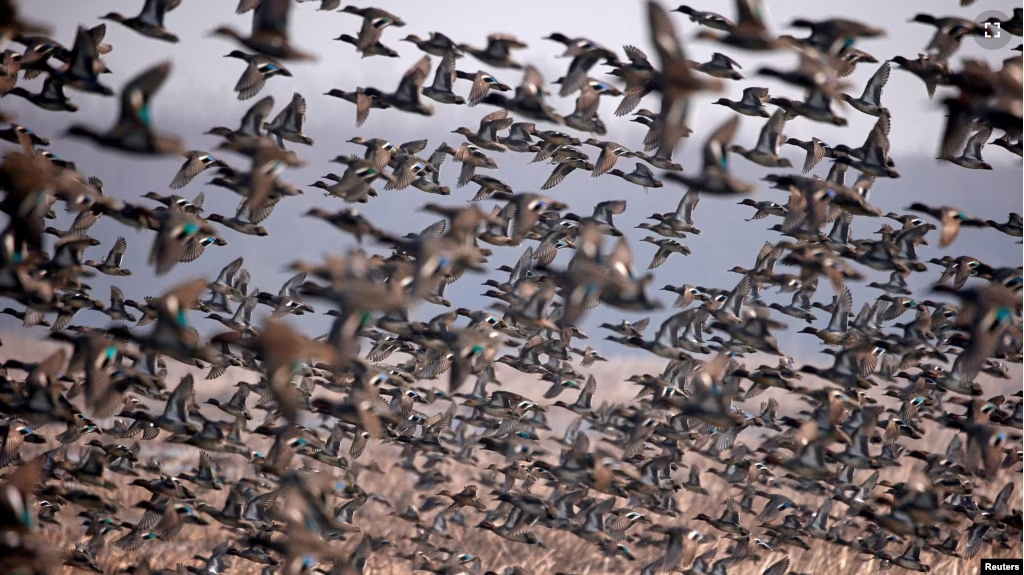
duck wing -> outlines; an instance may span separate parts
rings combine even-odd
[[[111,135],[116,138],[130,141],[135,137],[144,136],[149,137],[151,119],[150,100],[166,80],[171,69],[171,62],[163,62],[146,70],[131,80],[123,89],[121,95],[121,106],[119,119]]]
[[[136,19],[140,22],[153,27],[162,28],[164,25],[164,15],[168,8],[169,0],[146,0],[142,9]]]
[[[456,58],[454,53],[448,53],[439,63],[434,76],[432,87],[439,92],[451,92],[456,78],[456,71],[455,62]]]
[[[252,105],[243,116],[239,128],[237,132],[242,135],[249,136],[260,136],[262,132],[262,127],[265,120],[273,109],[275,102],[273,97],[269,95]]]
[[[743,90],[741,99],[741,103],[750,106],[759,106],[767,101],[770,97],[768,88],[762,87],[750,87]]]
[[[677,35],[675,27],[663,6],[655,0],[649,0],[647,4],[648,22],[649,31],[659,57],[663,84],[660,117],[663,125],[661,147],[672,149],[682,136],[681,126],[685,126],[689,105],[689,93],[697,84],[693,79],[686,55]]]
[[[121,266],[127,247],[127,243],[125,237],[119,236],[116,240],[114,246],[112,247],[104,261],[104,264],[119,267]]]
[[[430,71],[430,57],[425,55],[404,74],[394,95],[399,99],[414,102],[418,101],[422,85]]]
[[[714,52],[709,63],[718,67],[742,69],[740,65],[732,59],[725,55],[717,52]]]
[[[731,143],[736,133],[739,123],[739,116],[734,115],[718,127],[706,141],[703,150],[703,171],[728,171],[728,147]]]
[[[261,0],[253,13],[252,36],[263,36],[276,37],[286,42],[288,38],[288,25],[292,0]]]
[[[763,7],[761,0],[736,0],[736,8],[738,16],[736,25],[735,27],[737,31],[747,35],[755,34],[760,35],[767,33],[767,26],[765,22]]]
[[[987,143],[991,135],[991,127],[985,126],[969,138],[965,146],[963,153],[963,158],[981,162],[982,160],[982,150]]]
[[[887,60],[879,67],[869,80],[863,92],[861,99],[869,103],[879,106],[881,105],[881,100],[882,92],[889,79],[891,68],[891,62]]]
[[[693,225],[692,214],[700,199],[700,195],[698,190],[694,188],[689,188],[680,201],[675,212],[676,218],[681,218],[688,224]]]
[[[307,106],[305,98],[300,93],[294,93],[290,104],[285,108],[283,121],[281,127],[296,133],[301,133],[305,122]]]
[[[786,112],[781,109],[777,109],[761,129],[755,149],[760,152],[777,156],[783,127],[786,121]]]

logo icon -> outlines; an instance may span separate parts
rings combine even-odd
[[[981,35],[974,35],[974,39],[981,48],[988,50],[996,51],[1006,48],[1014,36],[1003,29],[1003,23],[1012,20],[1008,15],[996,10],[989,10],[980,14],[974,21],[983,27]]]

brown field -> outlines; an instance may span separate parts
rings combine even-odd
[[[471,509],[462,511],[466,527],[449,522],[450,540],[433,539],[434,544],[480,557],[484,569],[501,573],[506,566],[519,565],[533,569],[536,574],[570,573],[585,574],[638,573],[643,565],[660,555],[659,547],[628,544],[636,562],[603,558],[594,546],[566,532],[558,532],[537,526],[537,535],[548,545],[547,550],[507,541],[474,526],[483,515]],[[199,567],[203,563],[192,556],[205,555],[216,545],[235,536],[212,521],[207,528],[188,526],[174,539],[127,554],[109,544],[97,559],[108,574],[130,565],[139,555],[152,554],[154,566],[173,569],[177,563]],[[372,499],[357,513],[355,522],[364,532],[390,538],[396,546],[370,557],[367,574],[394,575],[416,572],[412,562],[397,557],[415,552],[415,547],[406,540],[416,532],[410,524],[389,516],[392,510]],[[368,492],[387,498],[396,513],[441,489],[415,491],[413,474],[392,465],[399,447],[372,444],[358,461],[364,465],[375,463],[385,472],[363,471],[358,482]],[[864,575],[879,571],[879,562],[837,546],[810,539],[811,550],[786,549],[795,573]],[[713,532],[709,526],[688,520],[699,512],[718,515],[726,498],[740,494],[718,478],[705,472],[703,481],[710,494],[704,498],[681,490],[677,496],[682,515],[678,518],[654,516],[655,523],[666,525],[686,524]],[[616,384],[632,373],[661,371],[662,361],[629,360],[596,365],[591,369],[600,381],[595,403],[629,401],[634,390],[626,384]],[[971,562],[951,558],[926,550],[921,559],[931,565],[931,572],[946,575],[971,575],[979,573],[980,557],[1020,557],[1023,551],[1019,541],[1010,548],[985,547]],[[502,463],[498,455],[478,451],[478,469],[446,460],[439,469],[452,478],[449,487],[454,491],[469,483],[479,484],[485,500],[495,477],[482,469],[490,463]],[[62,526],[46,525],[38,536],[59,550],[67,550],[83,536],[84,528],[74,506],[66,506],[59,516]],[[104,494],[123,510],[118,519],[135,522],[143,512],[131,505],[150,496],[143,488],[127,486],[131,479],[108,473],[118,488]],[[195,467],[196,449],[185,446],[184,452],[167,452],[158,440],[144,443],[142,461],[158,457],[166,471],[175,473]],[[227,397],[229,386],[246,373],[235,369],[219,380],[206,383],[198,373],[196,389],[200,403],[210,396]],[[5,334],[3,356],[28,359],[39,355],[50,346]],[[1017,467],[1003,472],[997,482],[976,484],[976,499],[980,502],[992,497],[1008,479],[1016,484],[1015,506],[1020,504],[1021,472]],[[758,550],[759,559],[728,568],[728,575],[759,575],[767,566],[782,558],[785,553]],[[215,463],[228,482],[252,470],[241,456],[215,455]],[[501,373],[507,388],[539,396],[541,384],[510,370]],[[942,451],[952,436],[951,431],[933,429],[926,440],[910,447]],[[261,566],[229,556],[230,574],[258,574]],[[548,411],[553,436],[558,435],[571,414],[557,408]],[[789,397],[776,395],[782,404],[780,415],[794,415],[805,405]],[[61,431],[52,425],[39,431],[50,439],[48,446],[26,446],[24,456],[55,446],[52,437]],[[883,471],[882,478],[900,482],[910,473],[909,462],[904,467]],[[226,492],[196,490],[204,501],[220,507]],[[706,470],[715,463],[691,452],[682,461]],[[1009,382],[992,382],[992,395],[1017,389],[1019,378]],[[821,498],[788,492],[797,503],[816,508]],[[726,556],[727,538],[701,547],[701,554],[717,545],[719,558]],[[340,471],[297,456],[292,466],[309,461],[311,466],[340,475]],[[845,520],[845,506],[837,502],[830,523]],[[754,538],[761,534],[752,516],[743,520]],[[846,539],[856,539],[860,534],[855,525],[845,531]],[[172,364],[168,381],[173,383],[182,372]],[[591,445],[609,447],[590,430]],[[340,546],[354,546],[359,537],[350,535]],[[894,543],[887,550],[899,555],[904,544]],[[644,533],[641,525],[629,531],[633,539]],[[533,490],[543,496],[549,489],[540,483]],[[766,394],[752,401],[757,404],[770,396]],[[264,452],[269,446],[264,443],[254,446]],[[428,522],[433,519],[433,512],[424,514]],[[741,439],[756,441],[756,437],[744,435]],[[557,444],[546,446],[557,454]],[[964,534],[969,523],[959,526]],[[65,573],[76,572],[65,566]]]

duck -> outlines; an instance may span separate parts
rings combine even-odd
[[[770,97],[768,88],[758,87],[748,87],[743,90],[742,97],[739,101],[733,101],[726,98],[720,98],[712,104],[726,106],[727,107],[741,114],[748,116],[770,118],[769,112],[765,109],[763,104],[770,101]]]
[[[159,225],[157,235],[151,250],[148,263],[155,266],[157,274],[162,275],[166,273],[178,263],[181,258],[185,257],[191,241],[204,236],[208,237],[219,238],[208,222],[186,212],[172,209],[162,213],[159,218]]]
[[[133,275],[131,270],[126,268],[122,267],[123,259],[127,249],[127,240],[122,236],[118,236],[105,259],[101,262],[90,260],[85,261],[84,265],[91,267],[106,275],[124,277]]]
[[[836,296],[832,314],[827,327],[819,330],[809,327],[803,329],[800,333],[811,333],[827,344],[832,345],[840,345],[846,337],[849,329],[848,325],[849,315],[852,311],[853,303],[852,294],[848,287],[844,286],[840,294]]]
[[[619,169],[611,169],[606,173],[619,177],[628,182],[642,187],[646,193],[649,188],[660,188],[664,186],[663,182],[655,178],[653,173],[645,166],[641,163],[637,162],[633,171],[629,173]]]
[[[471,73],[460,70],[456,70],[456,79],[469,80],[472,84],[467,100],[467,107],[473,107],[480,103],[490,92],[492,89],[501,92],[507,92],[512,90],[512,87],[505,84],[493,75],[486,71],[480,70],[475,73]]]
[[[740,80],[745,78],[739,70],[743,68],[732,59],[716,51],[709,62],[701,63],[690,61],[691,68],[714,77],[731,80]]]
[[[449,147],[445,149],[445,153],[452,155],[454,159],[462,164],[458,181],[456,187],[461,188],[468,184],[472,179],[475,174],[475,168],[494,169],[498,169],[498,165],[494,159],[489,157],[479,148],[474,145],[463,143],[458,150],[453,149]]]
[[[1022,237],[1024,230],[1024,221],[1019,213],[1009,213],[1006,223],[1001,223],[991,220],[986,220],[987,225],[1005,234],[1015,237]]]
[[[883,560],[883,564],[892,564],[911,571],[922,572],[930,572],[931,566],[920,561],[920,554],[924,545],[919,539],[915,539],[908,546],[901,555],[895,556],[886,552],[880,552],[876,556]]]
[[[950,245],[959,234],[961,227],[986,227],[987,223],[974,216],[956,208],[948,207],[933,207],[919,202],[915,202],[907,208],[908,210],[927,214],[938,220],[940,225],[940,248]]]
[[[692,177],[672,172],[666,174],[666,178],[699,191],[715,195],[731,195],[748,193],[754,189],[752,185],[737,179],[730,173],[727,156],[730,143],[739,125],[739,116],[734,116],[720,125],[716,129],[706,141],[703,150],[703,166],[702,173],[696,177]]]
[[[315,182],[309,186],[325,190],[327,195],[341,198],[349,202],[360,202],[365,203],[370,196],[376,194],[371,185],[376,179],[384,179],[390,182],[394,179],[392,175],[385,172],[378,168],[372,163],[354,157],[348,158],[340,157],[333,160],[348,165],[343,175],[328,178],[336,183],[328,184],[322,181]]]
[[[111,12],[99,18],[116,22],[144,36],[174,44],[179,43],[179,38],[164,27],[164,20],[166,12],[176,7],[177,3],[172,0],[146,0],[139,15],[134,17],[126,17],[117,12]]]
[[[811,141],[805,141],[794,138],[788,138],[783,143],[796,146],[802,149],[806,152],[804,163],[801,172],[805,174],[810,171],[825,158],[835,158],[838,152],[816,137],[812,137]]]
[[[591,173],[591,177],[598,177],[606,173],[613,168],[616,162],[619,157],[635,157],[634,153],[621,145],[614,142],[605,142],[599,141],[594,138],[590,138],[583,143],[600,148],[601,152]]]
[[[204,171],[212,167],[227,167],[226,163],[207,152],[198,150],[190,150],[184,154],[186,160],[176,174],[169,185],[169,189],[180,189],[186,186],[197,176]],[[201,209],[202,202],[198,205]],[[195,207],[195,201],[191,204]]]
[[[723,16],[714,12],[706,11],[698,11],[687,5],[681,5],[672,11],[687,15],[691,21],[712,29],[724,32],[731,32],[735,27],[735,23]]]
[[[726,503],[726,509],[720,518],[712,518],[703,513],[700,513],[692,519],[705,522],[713,527],[728,534],[735,535],[745,536],[749,534],[748,530],[739,524],[739,506],[735,500],[729,499]]]
[[[933,98],[937,87],[948,82],[949,70],[944,60],[940,58],[932,58],[922,53],[915,59],[911,59],[901,56],[896,56],[891,60],[901,69],[908,71],[922,80],[925,85],[929,99]]]
[[[845,153],[849,150],[837,146],[834,150],[844,152],[836,157],[834,161],[854,168],[866,175],[874,177],[899,178],[900,174],[892,165],[891,159],[888,155],[889,143],[888,136],[890,116],[886,109],[881,114],[862,148],[863,152],[860,158]]]
[[[841,94],[842,99],[859,111],[872,116],[877,117],[881,114],[883,107],[881,103],[881,98],[883,90],[889,79],[891,68],[891,61],[885,61],[878,68],[868,81],[861,96],[858,99],[847,94]]]
[[[805,99],[801,101],[785,98],[773,97],[769,99],[768,103],[779,107],[785,110],[789,116],[802,116],[812,121],[830,124],[836,126],[844,126],[848,124],[848,120],[836,114],[831,107],[831,100],[821,91],[813,89],[808,91]]]
[[[270,235],[264,227],[249,221],[242,219],[242,215],[245,211],[247,207],[247,203],[243,201],[239,204],[239,208],[234,216],[229,218],[219,214],[210,214],[208,220],[222,225],[242,234],[263,237]]]
[[[507,98],[502,94],[489,92],[478,102],[503,108],[513,113],[531,120],[549,122],[557,124],[564,124],[564,118],[545,102],[544,81],[543,77],[535,67],[529,65],[524,68],[524,74],[522,82],[515,90],[515,95],[511,98]]]
[[[941,156],[937,159],[943,160],[964,168],[970,169],[993,170],[992,165],[982,159],[981,153],[991,136],[991,129],[987,127],[983,127],[972,135],[968,139],[963,151],[960,156]]]
[[[755,215],[744,221],[752,221],[765,218],[770,215],[775,216],[785,217],[788,212],[787,207],[770,201],[757,201],[747,198],[737,203],[740,205],[744,205],[755,208]]]
[[[500,109],[483,117],[480,122],[479,130],[474,132],[471,128],[461,127],[451,132],[463,135],[475,147],[485,150],[500,152],[504,152],[509,149],[498,140],[497,132],[506,128],[512,124],[513,120],[505,109]]]
[[[567,48],[561,57],[569,57],[573,58],[566,74],[559,83],[561,87],[558,96],[565,97],[582,88],[589,80],[587,75],[591,68],[603,59],[611,65],[618,65],[618,57],[614,52],[587,38],[571,38],[559,32],[554,32],[543,39],[554,41],[562,44]]]
[[[494,33],[487,36],[487,46],[483,49],[475,48],[467,44],[459,44],[458,48],[462,51],[471,55],[482,63],[495,68],[510,69],[523,69],[523,65],[512,58],[511,51],[524,49],[529,46],[510,34],[500,33]]]
[[[77,112],[80,108],[70,100],[64,92],[64,84],[54,75],[47,76],[39,93],[33,93],[19,86],[14,87],[6,93],[25,99],[37,107],[48,111]]]
[[[261,0],[258,9],[253,12],[253,22],[252,31],[249,36],[244,36],[231,27],[221,26],[212,31],[210,35],[230,39],[258,53],[282,60],[311,61],[317,59],[312,55],[304,52],[291,45],[288,31],[291,3],[285,0]]]
[[[726,46],[757,52],[769,51],[787,47],[791,43],[785,39],[773,37],[768,30],[764,17],[765,12],[759,0],[745,0],[736,2],[738,17],[734,25],[728,26],[720,23],[719,27],[707,26],[712,29],[725,32],[721,34],[707,30],[702,30],[698,33],[697,38],[713,41]]]
[[[792,167],[791,162],[786,158],[779,157],[778,150],[782,140],[782,130],[786,120],[786,113],[779,108],[770,118],[760,132],[757,145],[754,149],[749,150],[737,145],[730,146],[730,151],[739,155],[759,165],[766,167]]]
[[[287,106],[269,123],[265,122],[262,127],[270,135],[275,136],[279,147],[284,148],[284,140],[309,146],[314,144],[314,140],[302,132],[306,121],[306,100],[302,95],[296,92]]]
[[[670,255],[674,253],[679,253],[683,255],[691,255],[689,248],[671,239],[658,239],[648,236],[641,240],[658,246],[658,249],[647,269],[651,270],[659,267],[665,263]]]
[[[62,85],[78,90],[103,96],[112,96],[114,91],[99,81],[99,74],[106,68],[99,59],[99,50],[97,44],[89,30],[83,27],[78,26],[73,47],[68,56],[68,64],[60,70],[49,74],[59,80]],[[43,43],[44,48],[47,43]]]
[[[546,181],[541,186],[540,190],[548,190],[554,187],[563,181],[568,175],[577,170],[591,171],[595,169],[594,165],[582,159],[566,159],[557,162],[554,168]]]
[[[375,88],[362,88],[363,92],[386,103],[391,107],[406,112],[426,116],[431,116],[435,113],[433,107],[422,102],[420,98],[423,83],[430,71],[430,56],[424,56],[405,73],[395,93],[385,93]],[[359,106],[357,102],[357,110]]]
[[[356,105],[356,126],[359,127],[365,123],[371,109],[388,109],[392,105],[376,91],[369,93],[362,88],[358,88],[354,91],[350,92],[340,89],[335,88],[323,94],[345,100]]]
[[[412,43],[425,53],[442,58],[446,58],[452,54],[456,59],[465,56],[460,46],[447,36],[439,32],[429,32],[428,37],[424,39],[414,34],[408,35],[400,40]]]
[[[384,29],[390,26],[404,27],[404,21],[390,13],[378,8],[357,8],[353,6],[347,6],[340,11],[357,15],[362,18],[362,24],[357,38],[347,34],[343,34],[335,39],[354,45],[364,58],[370,56],[398,57],[397,52],[381,43],[380,39]]]
[[[282,64],[278,60],[262,54],[249,54],[239,50],[233,50],[223,57],[244,60],[247,64],[246,69],[235,84],[234,89],[238,100],[243,101],[253,98],[264,88],[266,81],[275,76],[292,77],[292,73]]]
[[[654,42],[661,66],[660,75],[660,91],[662,95],[662,102],[659,114],[662,124],[660,143],[660,149],[673,150],[678,142],[684,135],[689,98],[695,93],[704,91],[717,92],[722,90],[722,82],[716,78],[708,80],[696,77],[691,72],[676,31],[668,12],[655,0],[649,0],[647,4],[648,29]]]
[[[89,139],[102,146],[140,155],[180,155],[185,151],[182,142],[175,137],[156,134],[151,130],[150,121],[149,101],[167,79],[171,69],[170,62],[164,62],[148,69],[131,80],[122,91],[120,119],[110,131],[102,133],[81,125],[72,125],[66,133],[70,136]]]
[[[618,89],[602,82],[587,80],[579,91],[574,111],[570,114],[564,117],[565,124],[571,128],[601,136],[607,134],[607,129],[603,120],[598,116],[597,112],[603,94],[613,94],[617,92],[622,93]]]
[[[37,134],[30,129],[19,124],[11,123],[8,128],[0,130],[0,139],[16,144],[20,145],[23,137],[27,136],[34,147],[45,147],[51,144],[50,140]]]
[[[454,53],[449,53],[443,57],[437,67],[432,85],[423,88],[423,95],[431,99],[441,103],[448,104],[461,105],[466,103],[466,99],[452,92],[452,89],[456,79],[455,57]]]

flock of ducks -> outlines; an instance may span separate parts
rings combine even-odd
[[[48,111],[74,112],[76,92],[120,97],[120,113],[111,127],[74,124],[65,135],[131,157],[181,155],[186,159],[164,193],[129,199],[106,193],[101,181],[46,150],[50,140],[11,119],[0,138],[13,144],[0,165],[4,226],[0,236],[0,292],[24,327],[45,326],[60,348],[39,360],[7,358],[0,381],[0,573],[48,574],[69,568],[100,573],[209,575],[234,572],[360,574],[369,561],[439,574],[532,572],[526,565],[485,565],[469,534],[488,532],[478,545],[506,544],[527,565],[531,551],[578,538],[614,572],[783,575],[801,573],[803,550],[827,557],[844,551],[875,567],[925,572],[979,557],[1020,553],[1021,392],[997,396],[986,388],[1022,361],[1021,268],[996,268],[968,255],[919,260],[918,246],[952,247],[962,227],[988,228],[992,243],[1022,236],[1021,215],[987,221],[955,207],[913,203],[905,213],[883,213],[868,200],[875,181],[901,177],[889,150],[890,111],[883,93],[893,68],[917,76],[946,109],[939,159],[969,170],[993,169],[983,156],[990,140],[1005,153],[1022,154],[1022,56],[1007,57],[997,69],[980,60],[951,61],[963,40],[984,35],[983,23],[919,13],[912,21],[936,28],[923,55],[882,60],[854,46],[885,35],[883,29],[848,19],[791,22],[804,36],[776,36],[755,0],[736,0],[733,15],[644,4],[653,58],[634,45],[620,53],[584,37],[547,36],[564,46],[569,68],[555,84],[559,96],[577,99],[571,115],[555,111],[540,71],[516,58],[527,45],[508,33],[491,34],[481,49],[441,34],[394,36],[407,22],[385,10],[322,0],[318,9],[346,12],[355,32],[338,37],[366,57],[399,57],[391,42],[404,40],[422,54],[394,86],[363,87],[326,94],[354,104],[357,127],[372,113],[433,115],[438,106],[481,106],[480,125],[454,129],[465,141],[424,154],[429,142],[352,137],[362,153],[335,158],[344,167],[313,184],[331,199],[306,214],[358,239],[360,248],[290,265],[296,273],[276,294],[253,289],[241,256],[213,277],[199,277],[142,300],[127,299],[123,282],[98,300],[86,282],[97,274],[123,278],[184,267],[244,235],[263,236],[276,204],[303,192],[285,179],[289,168],[304,166],[306,99],[298,93],[275,115],[273,97],[258,99],[235,127],[213,127],[217,154],[185,149],[179,137],[158,130],[149,106],[172,71],[169,62],[153,64],[116,90],[108,86],[104,23],[79,30],[68,48],[3,0],[0,21],[5,42],[0,91]],[[647,270],[673,265],[692,250],[678,240],[700,234],[694,215],[701,197],[736,201],[753,209],[750,220],[773,219],[781,240],[765,244],[734,286],[666,285],[679,309],[650,334],[646,321],[601,324],[611,340],[665,360],[664,372],[628,377],[640,392],[628,403],[595,405],[596,388],[625,385],[602,376],[603,355],[587,345],[578,321],[602,308],[637,313],[659,309],[651,273],[638,272],[627,236],[614,223],[628,202],[610,200],[574,214],[553,188],[588,173],[645,189],[679,190],[679,206],[640,225],[657,251]],[[224,26],[212,32],[238,46],[226,56],[245,62],[234,92],[241,101],[258,97],[267,82],[292,76],[285,63],[312,59],[288,26],[291,0],[241,0],[238,13],[251,12],[251,33]],[[469,202],[425,204],[440,220],[420,232],[398,232],[393,221],[374,223],[349,206],[408,186],[435,196],[454,195],[451,184],[479,188]],[[738,101],[708,96],[750,75],[739,63],[769,52],[793,53],[796,69],[754,71],[793,87],[790,98],[750,85]],[[488,259],[498,247],[523,254],[485,284],[496,304],[486,311],[461,307],[445,299],[446,286],[489,270]],[[847,125],[847,113],[878,118],[859,147],[785,137],[788,121]],[[153,42],[179,42],[164,18],[181,0],[146,0],[139,15],[102,17]],[[835,358],[829,366],[796,365],[775,339],[784,319],[801,323]],[[88,232],[99,220],[151,233],[148,271],[125,269],[126,237],[104,248]],[[488,172],[518,153],[553,166],[541,192],[517,191]],[[648,131],[636,149],[609,140],[599,106],[606,98]],[[204,214],[204,194],[180,196],[203,173],[241,198],[235,215]],[[686,125],[694,107],[708,103],[735,112],[708,134],[694,134]],[[889,273],[877,299],[856,309],[848,283],[864,281],[863,268]],[[233,395],[197,402],[197,376],[214,381],[230,370],[241,375]],[[723,47],[706,63],[687,59],[679,28]],[[313,338],[294,326],[326,305],[334,321],[328,334]],[[703,163],[684,170],[672,157],[684,137],[703,144]],[[159,456],[144,462],[141,451],[185,453],[196,469],[175,474]],[[536,390],[497,388],[509,367],[541,380]],[[744,181],[729,169],[736,157],[765,168],[764,183]],[[178,540],[213,552],[175,564],[164,557]],[[741,120],[763,124],[753,149],[732,143]],[[413,473],[419,497],[388,491],[387,475]],[[854,239],[854,218],[883,220],[878,238]],[[877,66],[860,96],[845,79],[858,66]],[[202,315],[225,328],[207,340],[190,323]],[[411,320],[409,310],[424,304],[449,309],[427,321]],[[756,396],[772,389],[807,407],[784,416],[790,405]],[[907,286],[911,273],[929,277],[931,292],[916,297]],[[563,434],[551,432],[548,415],[568,412],[574,418]],[[368,502],[391,509],[387,520],[357,517]],[[753,198],[764,186],[789,193],[786,204]],[[781,153],[786,144],[804,151],[800,174]],[[57,203],[75,216],[66,231],[46,224],[60,218]],[[1000,29],[1021,36],[1019,7]],[[767,304],[761,296],[775,287],[792,301]],[[398,537],[392,521],[412,524],[416,535]],[[190,368],[180,379],[166,375],[172,361]],[[440,175],[446,160],[460,165],[458,178]],[[826,179],[803,175],[830,159]],[[814,302],[822,278],[834,295]],[[638,109],[648,94],[660,107]],[[39,91],[22,86],[42,75]]]

